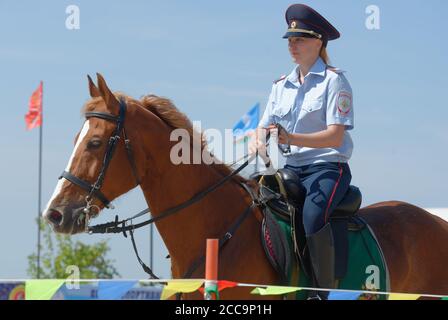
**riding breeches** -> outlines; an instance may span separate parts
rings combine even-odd
[[[303,208],[303,221],[305,232],[307,236],[314,234],[324,227],[328,221],[331,214],[343,198],[349,188],[352,176],[348,163],[334,162],[322,162],[298,167],[286,165],[286,167],[296,172],[299,176],[302,184],[306,190],[306,196]]]

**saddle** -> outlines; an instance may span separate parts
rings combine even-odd
[[[260,202],[264,202],[264,219],[262,225],[262,241],[269,261],[286,283],[293,263],[292,256],[296,257],[301,268],[307,276],[311,277],[311,264],[308,252],[302,217],[302,213],[306,190],[300,183],[298,175],[290,169],[284,168],[279,170],[273,175],[258,176]],[[338,205],[330,217],[329,222],[332,228],[335,248],[335,273],[336,279],[343,279],[347,273],[349,250],[348,230],[360,230],[365,227],[365,223],[362,219],[358,219],[356,214],[361,205],[362,197],[360,190],[355,186],[350,186],[342,201]],[[293,248],[289,247],[292,241]]]

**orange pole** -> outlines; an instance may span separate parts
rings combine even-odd
[[[218,290],[217,286],[218,274],[218,269],[219,239],[207,239],[206,254],[206,270],[205,274],[204,297],[205,300],[218,300]]]

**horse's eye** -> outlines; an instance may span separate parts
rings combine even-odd
[[[92,140],[88,142],[87,148],[90,149],[97,149],[101,147],[102,143],[102,141],[100,140]]]

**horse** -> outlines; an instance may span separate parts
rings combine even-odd
[[[86,118],[82,128],[75,138],[75,146],[66,169],[65,179],[60,179],[43,215],[56,233],[74,234],[85,231],[89,219],[99,214],[111,201],[140,185],[153,218],[168,209],[185,202],[231,173],[231,167],[217,161],[210,164],[203,161],[194,164],[174,163],[170,159],[170,153],[177,143],[169,137],[174,129],[184,129],[190,138],[185,143],[189,151],[199,148],[203,155],[214,158],[207,150],[207,145],[200,133],[196,132],[187,116],[178,110],[169,99],[149,94],[137,100],[122,93],[112,92],[101,75],[97,73],[97,85],[88,77],[90,98],[83,108]],[[383,250],[389,271],[391,292],[414,293],[428,293],[444,295],[448,294],[448,223],[420,208],[402,201],[387,201],[361,208],[358,214],[365,219],[374,231]],[[251,206],[253,199],[240,184],[251,182],[236,174],[229,181],[200,200],[172,215],[154,222],[171,257],[171,272],[173,278],[182,278],[194,261],[205,253],[206,238],[221,238],[238,217]],[[279,276],[268,261],[261,243],[260,230],[263,214],[259,207],[254,207],[219,253],[219,278],[246,283],[273,285],[279,284]],[[248,286],[223,290],[220,299],[264,299],[281,298],[251,295]],[[116,139],[114,155],[108,161],[108,169],[104,172],[104,157],[117,126],[114,121],[121,116],[123,120],[121,124],[127,135],[122,139]],[[81,187],[70,177],[74,177],[91,185],[96,184],[96,191]],[[191,274],[191,278],[204,278],[204,263]],[[186,299],[202,299],[199,292],[182,295]],[[100,114],[114,115],[110,119]],[[121,108],[124,102],[127,107],[126,111]]]

